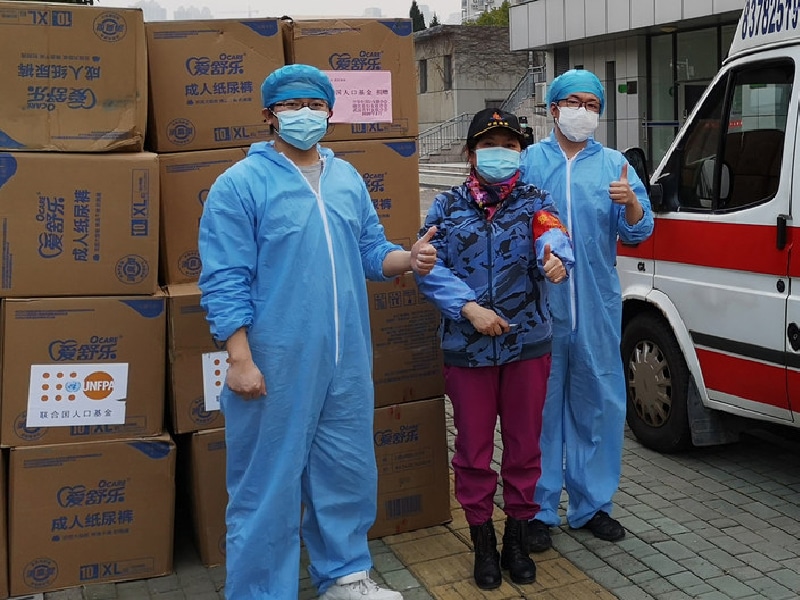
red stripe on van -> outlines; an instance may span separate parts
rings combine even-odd
[[[776,250],[777,226],[773,226],[664,219],[657,218],[653,235],[647,241],[636,246],[625,246],[618,243],[618,255],[628,257],[666,261],[717,268],[738,270],[786,277],[788,268],[788,254],[792,244],[794,228],[787,228],[787,243],[783,250]],[[792,276],[800,276],[800,263],[792,267]]]
[[[696,348],[706,388],[744,398],[762,404],[788,410],[786,379],[786,369],[779,366],[765,364],[742,358],[704,349]]]

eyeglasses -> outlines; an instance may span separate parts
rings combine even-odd
[[[588,111],[598,113],[600,112],[601,106],[600,102],[595,100],[590,100],[584,102],[574,97],[570,97],[558,101],[559,106],[563,102],[567,107],[577,109],[583,107]]]
[[[278,102],[271,106],[271,110],[275,112],[300,110],[306,106],[312,110],[325,111],[329,111],[328,102],[321,100],[310,100],[306,101],[296,100],[288,100],[286,101]]]

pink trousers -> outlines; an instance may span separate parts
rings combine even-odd
[[[504,511],[506,515],[519,520],[528,520],[535,516],[540,507],[534,502],[534,491],[541,472],[541,454],[539,441],[542,427],[542,415],[551,361],[549,354],[539,358],[515,362],[495,367],[464,367],[444,366],[445,390],[453,405],[454,421],[457,432],[452,463],[455,475],[455,496],[465,511],[466,519],[470,525],[479,525],[492,518],[494,497],[497,485],[497,473],[492,467],[496,421],[499,415],[503,448],[500,473],[503,481]]]

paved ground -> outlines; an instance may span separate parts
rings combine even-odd
[[[464,513],[453,500],[453,523],[372,541],[376,577],[403,591],[406,600],[454,600],[458,599],[605,600],[794,600],[800,597],[800,443],[758,433],[730,446],[701,449],[675,456],[660,455],[645,449],[628,434],[625,443],[623,477],[615,513],[630,532],[618,545],[599,541],[584,531],[573,531],[565,527],[554,530],[554,549],[535,557],[538,567],[537,583],[527,586],[504,585],[494,592],[481,592],[471,582],[472,556]],[[179,525],[176,543],[175,575],[142,581],[92,586],[44,594],[45,600],[223,600],[224,567],[203,568],[191,544],[186,526]],[[300,600],[316,598],[306,574],[302,572]],[[452,449],[453,429],[449,419],[449,443]],[[496,510],[497,526],[501,529],[502,513]],[[496,460],[502,453],[498,440]]]
[[[373,541],[374,577],[403,592],[406,600],[585,600],[800,600],[800,434],[777,430],[769,433],[755,432],[736,444],[695,450],[681,455],[664,456],[647,450],[627,433],[623,463],[623,475],[614,515],[628,528],[628,537],[617,545],[599,541],[584,531],[573,531],[565,527],[554,530],[554,549],[535,557],[539,569],[536,584],[518,587],[507,583],[494,592],[480,592],[471,581],[472,557],[467,525],[457,504],[452,502],[453,521],[449,524]],[[44,594],[44,600],[223,600],[224,567],[203,568],[192,545],[185,519],[178,515],[174,575],[142,581],[91,586]],[[316,598],[305,571],[301,570],[301,600]],[[422,214],[426,212],[435,191],[422,190]],[[450,418],[448,441],[452,450],[454,432]],[[502,451],[498,435],[495,458],[498,463]],[[497,528],[502,530],[502,512],[496,511]]]

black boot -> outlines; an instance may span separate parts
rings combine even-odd
[[[492,520],[488,520],[480,526],[470,526],[470,533],[474,548],[475,555],[474,568],[474,577],[476,584],[480,589],[489,590],[498,588],[502,582],[496,536]]]
[[[528,550],[535,553],[544,552],[552,547],[552,540],[549,529],[549,526],[539,519],[534,519],[527,522],[528,540]]]
[[[528,555],[528,535],[527,530],[528,522],[524,520],[517,520],[508,516],[503,537],[503,546],[501,556],[501,564],[503,569],[509,570],[511,579],[515,584],[529,584],[534,582],[536,578],[536,567],[534,562]]]

